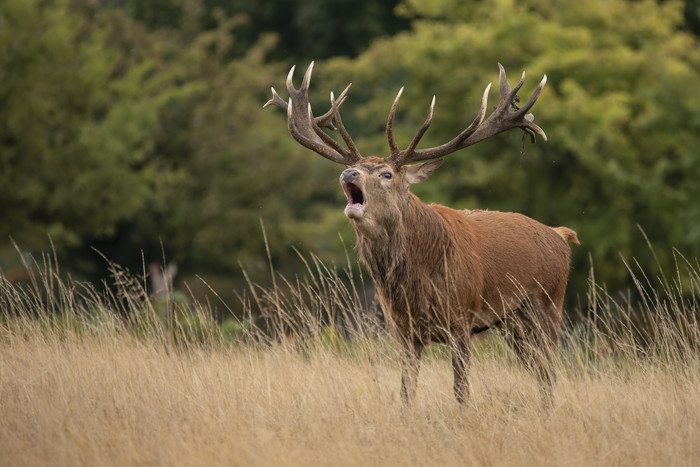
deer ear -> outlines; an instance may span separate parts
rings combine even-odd
[[[443,158],[422,163],[406,166],[405,180],[410,184],[420,183],[425,180],[443,163]]]

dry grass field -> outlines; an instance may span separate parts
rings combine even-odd
[[[472,398],[461,408],[453,398],[451,366],[442,349],[434,348],[424,356],[416,402],[411,408],[402,409],[399,396],[399,361],[391,340],[382,336],[369,337],[358,334],[342,339],[325,329],[305,339],[256,341],[253,331],[236,339],[225,338],[215,325],[195,339],[178,338],[166,325],[137,323],[121,317],[126,311],[147,313],[155,310],[133,283],[111,297],[59,280],[48,266],[24,288],[0,279],[0,464],[13,466],[140,465],[561,465],[697,465],[700,454],[700,358],[697,350],[697,309],[675,309],[673,318],[654,321],[654,339],[643,352],[632,340],[631,326],[622,332],[568,329],[562,339],[553,408],[543,407],[536,381],[515,363],[495,335],[476,345],[472,376]],[[669,317],[669,309],[681,302],[658,300],[650,312]],[[625,313],[621,304],[597,311],[608,320]],[[281,300],[279,290],[266,295],[280,307],[290,305],[295,299]],[[694,317],[678,327],[678,312]],[[327,286],[311,280],[317,292]],[[261,292],[255,299],[261,306],[266,299]]]

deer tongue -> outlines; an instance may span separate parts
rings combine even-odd
[[[346,195],[348,202],[347,206],[345,208],[345,214],[349,219],[354,219],[362,217],[366,206],[364,193],[362,191],[356,184],[350,182],[342,184]]]

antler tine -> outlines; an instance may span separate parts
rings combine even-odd
[[[434,149],[446,152],[437,157],[441,157],[450,153],[450,148],[460,146],[470,136],[475,132],[482,123],[486,113],[488,101],[488,95],[492,84],[490,82],[484,91],[479,111],[469,126],[465,128],[462,132],[451,141]],[[434,100],[430,112],[429,119],[419,131],[414,140],[406,151],[406,154],[400,162],[398,166],[408,163],[432,158],[434,157],[426,157],[426,150],[414,150],[418,142],[427,129],[427,125],[432,119]]]
[[[323,115],[314,119],[315,123],[320,127],[328,128],[333,131],[337,131],[337,128],[333,124],[333,110],[332,108]],[[275,105],[287,111],[288,103],[281,98],[272,86],[271,90],[273,97],[264,104],[263,109],[271,105]],[[350,83],[341,94],[338,99],[338,106],[339,108],[346,99],[345,93],[346,94],[351,85]]]
[[[398,157],[393,158],[394,164],[399,167],[404,164],[406,159],[410,159],[420,141],[430,125],[433,119],[436,96],[433,96],[428,115],[425,122],[418,131],[405,151],[400,151],[397,156]]]
[[[335,113],[333,105],[328,112],[321,117],[313,118],[311,104],[308,104],[308,109],[307,113],[308,121],[308,125],[313,129],[315,134],[327,145],[340,154],[342,154],[346,161],[342,163],[346,165],[351,162],[355,162],[361,158],[356,147],[345,130],[344,126],[342,126],[342,130],[341,135],[348,146],[350,152],[337,141],[329,135],[323,131],[317,123],[318,119],[325,118],[326,115],[330,115],[326,127],[332,127],[333,131],[339,131],[332,123]],[[341,121],[339,125],[343,125]],[[337,104],[338,109],[340,104]],[[344,131],[345,135],[342,134]]]
[[[482,96],[482,100],[479,111],[475,117],[470,125],[457,136],[454,140],[456,143],[460,144],[475,132],[478,127],[483,123],[486,113],[488,102],[488,96],[492,83],[489,83],[486,88]]]
[[[310,81],[315,61],[312,61],[308,67],[303,77],[301,85],[299,89],[300,92],[304,93],[304,95],[308,96],[309,87],[310,85]]]
[[[320,127],[329,129],[333,131],[337,131],[337,128],[333,124],[333,109],[331,108],[326,113],[321,116],[314,118],[314,122]],[[263,108],[267,107],[271,105],[275,105],[285,110],[287,110],[288,103],[281,98],[273,87],[271,89],[273,96],[273,98],[267,101]],[[346,99],[346,95],[351,85],[351,82],[341,94],[338,99],[338,106],[339,108]],[[287,86],[288,90],[293,85],[291,80],[295,67],[293,66],[287,78]],[[307,75],[310,81],[310,75],[308,75],[309,70],[307,70]],[[307,84],[307,92],[308,90],[308,82]]]
[[[329,146],[339,153],[343,154],[347,154],[348,151],[338,142],[328,134],[321,130],[319,126],[316,122],[319,118],[313,118],[312,115],[311,105],[309,103],[308,110],[309,124],[313,129],[316,134]],[[328,125],[333,125],[330,121],[333,117],[333,107],[328,112],[331,116]],[[333,126],[334,131],[337,131],[337,127]]]
[[[526,126],[522,128],[530,134],[533,145],[536,142],[535,133],[540,135],[544,141],[547,141],[547,137],[544,131],[539,126],[534,123],[534,115],[526,112],[532,108],[542,91],[547,81],[546,73],[533,94],[523,107],[522,107],[515,113],[520,115],[525,114],[522,118],[526,122]]]
[[[356,146],[347,132],[345,128],[339,113],[339,108],[346,99],[346,95],[352,84],[351,82],[341,93],[338,99],[335,100],[331,91],[331,108],[325,115],[310,120],[310,124],[313,128],[316,134],[327,144],[340,153],[345,154],[345,157],[348,161],[353,163],[362,158]],[[329,135],[321,130],[319,126],[324,126],[335,131],[339,131],[348,148],[347,150],[341,146],[338,142]],[[335,127],[332,122],[334,117],[340,128]],[[309,103],[309,114],[311,114],[311,107]],[[348,156],[348,150],[350,151]]]
[[[479,126],[483,122],[486,112],[488,101],[488,96],[492,83],[489,83],[486,88],[482,96],[482,101],[479,112],[473,121],[470,125],[463,133],[467,134],[471,134],[475,128]],[[473,130],[470,133],[469,130]]]
[[[359,160],[362,158],[355,144],[343,124],[339,111],[340,104],[335,100],[332,90],[330,94],[331,107],[338,130],[341,136],[348,148],[352,156],[352,161],[354,162]],[[349,88],[349,86],[342,92],[345,93]],[[345,98],[341,93],[341,99]]]
[[[296,94],[298,91],[294,88],[293,81],[293,76],[295,71],[296,65],[293,65],[290,69],[290,70],[285,81],[286,86],[287,90],[290,95],[290,99],[292,95],[292,94]]]
[[[267,107],[270,105],[275,105],[282,108],[286,111],[288,106],[287,102],[282,99],[277,93],[273,86],[271,90],[273,97],[264,104],[263,108]]]
[[[390,158],[394,159],[398,157],[401,151],[399,149],[396,143],[393,132],[393,124],[398,104],[404,89],[403,86],[399,91],[393,103],[388,117],[386,129],[387,137],[390,148]]]
[[[520,80],[514,89],[511,90],[507,80],[505,71],[502,65],[498,62],[501,99],[500,104],[504,104],[513,103],[515,111],[512,119],[522,118],[524,125],[520,127],[531,137],[531,141],[534,145],[536,141],[535,135],[538,134],[547,142],[547,138],[545,132],[538,126],[534,122],[534,115],[527,113],[534,105],[542,91],[547,81],[546,73],[535,90],[524,106],[517,108],[514,103],[516,98],[517,93],[523,85],[525,77],[525,72],[523,71]]]
[[[515,113],[525,113],[532,108],[539,97],[547,81],[547,75],[545,74],[542,79],[538,86],[524,106],[523,106]]]
[[[499,72],[499,78],[500,104],[507,102],[513,102],[516,97],[518,92],[524,83],[525,77],[525,73],[524,70],[519,81],[516,85],[512,90],[509,83],[508,84],[506,73],[504,67],[498,62]]]
[[[288,129],[293,138],[302,145],[317,152],[328,159],[338,162],[339,158],[335,155],[329,152],[323,151],[321,147],[317,145],[317,142],[310,138],[308,138],[306,132],[299,130],[299,126],[295,115],[294,114],[294,105],[289,105],[287,109],[288,121]]]
[[[314,122],[320,127],[325,127],[333,131],[337,131],[337,128],[333,124],[334,109],[331,107],[324,115],[314,118]],[[302,80],[302,82],[298,92],[302,94],[308,102],[308,95],[313,68],[315,62],[312,61],[306,71]],[[351,82],[341,94],[339,98],[340,102],[339,107],[345,99],[347,92],[352,84]],[[294,66],[293,66],[287,79],[287,84],[288,90],[291,83],[291,75],[293,75]]]
[[[436,101],[436,96],[433,96],[428,115],[424,123],[416,134],[405,152],[409,154],[413,152],[418,144],[430,125],[432,121],[434,113],[434,109]]]
[[[492,84],[488,85],[483,95],[480,109],[476,117],[470,125],[452,140],[440,146],[426,149],[416,150],[412,143],[405,155],[401,157],[398,166],[417,161],[440,158],[467,147],[501,132],[517,127],[523,129],[535,142],[535,135],[539,134],[546,142],[546,136],[543,130],[534,123],[534,116],[527,111],[532,108],[539,97],[546,83],[546,74],[537,88],[524,106],[520,109],[515,105],[516,95],[524,83],[525,73],[523,73],[520,80],[513,89],[508,82],[504,67],[499,63],[499,76],[500,100],[498,105],[492,114],[484,121],[489,91]],[[414,140],[416,144],[427,128],[423,126]]]
[[[345,88],[337,100],[332,99],[331,109],[322,116],[314,118],[308,96],[314,63],[312,61],[305,73],[299,88],[294,87],[293,78],[296,67],[292,66],[286,78],[286,86],[290,97],[287,103],[272,89],[273,97],[263,106],[274,105],[286,109],[288,121],[288,130],[297,142],[334,162],[346,165],[350,165],[362,158],[344,127],[340,118],[339,109],[346,98],[350,85]],[[339,131],[348,148],[343,147],[339,142],[323,131],[321,127]],[[342,129],[337,129],[333,124],[334,120]]]
[[[329,129],[333,131],[337,131],[336,127],[333,123],[334,111],[332,107],[325,114],[321,116],[314,119],[316,124],[320,127],[324,127]],[[351,82],[341,93],[337,100],[338,102],[338,109],[344,103],[347,97],[346,95],[348,91],[352,84]]]

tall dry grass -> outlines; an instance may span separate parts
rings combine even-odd
[[[641,301],[609,296],[594,285],[585,310],[590,319],[566,329],[559,352],[553,409],[542,409],[537,381],[514,362],[497,336],[489,336],[474,349],[471,401],[463,408],[453,400],[451,366],[442,349],[434,346],[424,357],[415,405],[402,410],[399,395],[399,361],[394,345],[383,333],[366,333],[353,307],[359,292],[340,274],[311,259],[307,277],[292,281],[278,278],[272,289],[253,285],[242,299],[262,320],[251,320],[231,333],[209,318],[206,306],[172,301],[157,304],[148,299],[143,282],[114,266],[115,288],[105,292],[59,277],[55,260],[49,256],[28,267],[32,274],[26,285],[12,284],[0,274],[0,463],[4,465],[594,465],[695,465],[700,457],[700,360],[698,351],[697,268],[680,281],[660,279],[661,292],[650,294],[649,282],[639,281]]]

